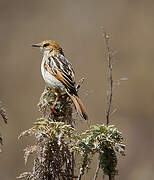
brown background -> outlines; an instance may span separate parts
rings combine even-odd
[[[30,44],[49,39],[56,40],[64,47],[65,55],[72,63],[76,71],[76,79],[78,80],[84,75],[88,78],[82,87],[80,94],[86,105],[89,113],[91,124],[101,123],[105,123],[104,114],[106,90],[106,75],[105,48],[101,30],[101,26],[105,26],[106,30],[110,35],[113,48],[117,51],[116,60],[114,66],[114,79],[117,80],[124,77],[128,77],[128,81],[122,81],[120,87],[115,87],[114,94],[114,106],[119,110],[113,117],[111,123],[116,125],[123,133],[127,146],[126,157],[119,160],[120,175],[115,178],[118,180],[149,180],[154,179],[154,158],[153,154],[154,142],[153,136],[154,96],[154,74],[153,70],[154,64],[154,1],[136,0],[72,0],[11,0],[0,0],[0,82],[1,86],[0,91],[0,99],[6,107],[9,117],[9,122],[7,126],[0,122],[0,131],[3,135],[4,141],[3,151],[0,155],[0,180],[14,180],[21,172],[30,170],[31,163],[30,160],[25,168],[22,149],[28,144],[30,144],[32,138],[26,138],[22,140],[17,140],[18,135],[23,131],[31,127],[33,123],[39,115],[37,108],[39,97],[44,87],[44,83],[41,76],[40,69],[41,56],[39,50],[33,49]],[[95,169],[95,165],[93,165],[92,172],[88,174],[89,177],[82,179],[92,179],[92,175]],[[78,126],[84,125],[87,126],[85,122],[78,120]],[[100,175],[99,179],[102,179]]]

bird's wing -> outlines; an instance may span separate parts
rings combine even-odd
[[[74,71],[72,66],[70,62],[62,55],[54,56],[56,55],[52,56],[54,55],[48,57],[48,61],[45,64],[45,69],[49,72],[56,78],[63,83],[67,90],[68,90],[74,94],[76,91],[75,84],[75,80]]]

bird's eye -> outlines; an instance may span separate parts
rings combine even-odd
[[[45,43],[43,46],[43,48],[49,46],[49,43]]]

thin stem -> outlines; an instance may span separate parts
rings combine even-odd
[[[115,180],[115,176],[110,174],[107,176],[109,176],[109,180]]]
[[[113,82],[112,67],[112,61],[113,53],[110,47],[109,42],[109,37],[108,35],[104,30],[103,28],[103,35],[105,40],[106,50],[106,55],[108,64],[109,78],[109,88],[108,92],[109,92],[107,95],[107,102],[106,117],[106,122],[107,126],[109,125],[111,112],[112,103],[113,95]]]
[[[112,179],[111,175],[107,175],[109,176],[109,180],[113,180]]]
[[[96,170],[95,175],[93,180],[96,180],[97,179],[100,167],[100,163],[99,163]]]
[[[82,174],[80,174],[78,178],[78,180],[81,180],[82,176]]]
[[[103,28],[103,34],[105,42],[106,50],[106,57],[108,64],[109,81],[109,90],[107,92],[107,102],[106,117],[106,122],[107,126],[109,125],[112,112],[111,112],[113,97],[113,72],[112,65],[113,65],[112,63],[114,54],[110,46],[109,40],[109,36],[105,31]],[[108,174],[109,180],[114,180],[114,175]]]
[[[74,152],[72,152],[72,176],[74,176],[75,163]]]

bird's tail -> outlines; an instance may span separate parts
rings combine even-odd
[[[74,104],[77,110],[77,111],[81,117],[85,119],[86,120],[88,120],[88,117],[86,109],[81,100],[78,96],[74,95],[72,95],[68,93]]]

